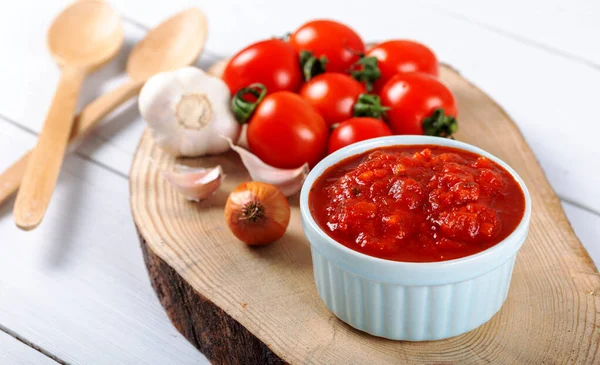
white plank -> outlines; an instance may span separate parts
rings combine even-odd
[[[51,359],[51,358],[28,346],[22,342],[1,331],[0,332],[0,364],[7,365],[57,365],[58,363]]]
[[[583,245],[594,262],[596,267],[600,269],[600,215],[594,214],[564,201],[562,204],[566,214],[575,232],[581,241]]]
[[[176,331],[169,321],[149,283],[129,209],[127,180],[72,155],[66,162],[47,215],[41,226],[33,232],[22,232],[15,227],[11,214],[11,203],[0,207],[0,240],[2,247],[0,258],[0,323],[24,338],[69,363],[82,364],[111,364],[124,363],[147,364],[206,364],[204,357]],[[0,122],[0,168],[4,168],[33,141],[33,137],[4,122]]]
[[[429,3],[432,11],[442,11],[463,20],[473,22],[482,26],[550,51],[563,53],[566,57],[593,64],[600,69],[600,47],[596,47],[600,31],[600,25],[597,20],[600,15],[600,2],[593,0],[546,0],[542,2],[536,1],[507,0],[494,2],[473,0],[455,0],[450,2],[442,0],[427,0],[419,4]]]

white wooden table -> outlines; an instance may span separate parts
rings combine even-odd
[[[209,40],[199,65],[203,66],[232,53],[251,42],[274,35],[283,35],[310,18],[329,17],[349,23],[367,40],[408,37],[432,46],[442,61],[450,64],[492,96],[516,121],[534,151],[561,200],[574,229],[598,266],[600,257],[600,148],[597,136],[600,117],[597,111],[600,79],[600,2],[594,0],[498,1],[494,3],[471,0],[449,1],[359,1],[329,2],[317,0],[294,2],[273,0],[243,1],[173,0],[167,1],[111,0],[125,18],[126,46],[116,60],[93,75],[86,83],[81,106],[122,81],[127,51],[153,26],[175,12],[194,5],[205,11],[209,22]],[[109,116],[106,123],[67,159],[45,221],[33,232],[22,232],[15,228],[11,214],[13,202],[0,206],[0,364],[203,364],[207,360],[174,329],[156,298],[148,280],[129,209],[127,176],[133,154],[144,126],[134,101]],[[0,45],[4,51],[0,63],[0,169],[5,168],[35,143],[60,73],[45,48],[45,31],[56,14],[69,2],[65,0],[44,1],[26,0],[0,3]]]

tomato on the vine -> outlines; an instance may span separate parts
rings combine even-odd
[[[270,39],[252,44],[239,52],[230,59],[223,73],[222,78],[229,87],[230,91],[233,95],[242,88],[254,83],[261,83],[267,88],[267,92],[271,93],[284,90],[289,91],[296,91],[300,88],[302,81],[302,77],[298,55],[292,46],[286,42],[279,39]]]
[[[330,137],[328,145],[328,153],[330,154],[337,150],[357,142],[374,138],[393,135],[390,129],[382,120],[369,117],[355,117],[347,120],[339,124],[333,131]]]
[[[387,109],[381,105],[380,99],[377,95],[365,93],[363,85],[348,75],[340,73],[328,73],[317,76],[305,84],[300,91],[300,95],[319,112],[329,126],[339,123],[354,116],[359,117],[368,117],[379,118],[384,117]]]
[[[328,128],[324,120],[315,109],[297,94],[285,91],[276,92],[265,96],[264,85],[255,84],[240,90],[234,97],[232,101],[232,107],[238,121],[248,123],[247,132],[247,139],[250,150],[263,161],[269,165],[280,168],[297,168],[307,163],[312,167],[317,164],[326,153],[328,133]],[[243,98],[247,94],[252,94],[257,101],[251,102]]]
[[[321,115],[329,126],[339,123],[352,117],[354,106],[360,94],[365,92],[364,86],[348,75],[340,73],[332,73],[328,72],[314,77],[310,81],[303,85],[299,93],[301,97],[314,107]]]
[[[363,54],[365,50],[364,43],[356,32],[344,24],[335,21],[327,20],[314,20],[303,25],[290,35],[289,42],[299,54],[305,51],[312,53],[313,59],[305,59],[309,62],[322,61],[321,56],[326,58],[325,69],[329,72],[348,72],[353,64],[359,60],[359,54]],[[311,78],[305,74],[305,78]]]
[[[424,73],[400,73],[391,78],[384,86],[379,94],[383,105],[390,108],[387,112],[387,119],[394,134],[431,135],[449,137],[456,132],[458,127],[456,117],[458,113],[455,98],[449,89],[435,77]]]
[[[362,79],[368,82],[374,82],[374,90],[379,91],[396,73],[417,72],[426,73],[434,76],[438,75],[439,64],[435,55],[431,49],[420,43],[408,40],[391,40],[376,45],[367,52],[360,63],[369,64],[369,58],[377,60],[376,64],[379,71],[378,76],[364,75]],[[370,72],[368,70],[363,72]]]

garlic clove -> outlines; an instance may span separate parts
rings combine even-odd
[[[221,165],[211,168],[193,168],[180,165],[175,166],[176,171],[171,172],[161,171],[162,174],[168,182],[172,184],[175,189],[189,200],[198,202],[206,199],[213,195],[220,186],[224,176]]]
[[[252,180],[267,183],[275,186],[287,197],[291,196],[299,192],[309,171],[309,165],[306,163],[300,167],[295,169],[282,169],[271,166],[265,163],[259,158],[248,150],[238,146],[234,145],[231,139],[223,136],[221,137],[228,141],[230,148],[239,154],[242,162],[248,171]]]

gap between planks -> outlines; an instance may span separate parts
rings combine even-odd
[[[559,48],[519,35],[503,29],[471,18],[463,14],[457,13],[438,7],[432,4],[415,3],[420,8],[431,10],[441,15],[447,16],[455,20],[462,21],[489,31],[518,43],[519,43],[556,55],[568,60],[587,66],[596,72],[600,72],[600,65],[591,60],[563,50]],[[122,14],[122,19],[128,23],[146,32],[151,28],[141,22]],[[222,59],[227,57],[207,50],[203,52]]]
[[[580,203],[564,197],[558,194],[557,195],[561,201],[562,202],[570,205],[576,208],[580,209],[589,213],[596,216],[600,217],[600,211],[596,211],[593,207],[591,207],[584,203]]]
[[[103,169],[109,172],[128,180],[128,175],[123,173],[112,167],[108,165],[97,160],[90,156],[82,153],[76,150],[72,152],[68,152]],[[32,136],[36,137],[40,134],[34,130],[29,128],[6,116],[7,115],[0,114],[0,120],[7,123]],[[101,139],[106,140],[106,137]]]
[[[57,356],[51,352],[41,347],[21,336],[17,333],[6,327],[0,324],[0,331],[1,331],[12,337],[16,340],[22,343],[45,356],[49,358],[59,364],[64,365],[69,365],[69,363],[61,359]]]
[[[469,17],[463,14],[458,13],[438,7],[432,4],[427,4],[417,3],[417,6],[431,10],[441,15],[444,15],[452,18],[484,29],[514,41],[561,57],[568,60],[587,66],[595,71],[600,72],[600,65],[591,60],[563,50],[559,48],[528,38],[493,25],[487,24],[481,21]]]

